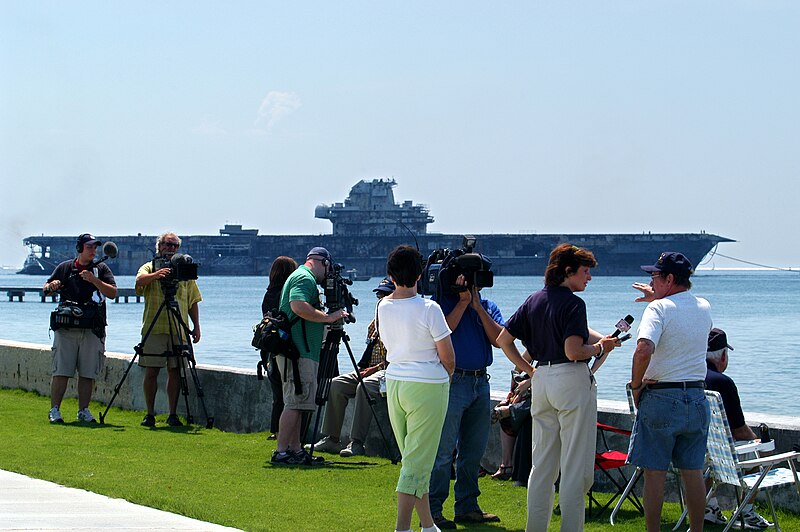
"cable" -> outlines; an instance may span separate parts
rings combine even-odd
[[[783,271],[795,273],[800,273],[800,270],[797,270],[789,268],[783,268],[761,264],[740,259],[722,254],[714,250],[709,258],[709,260],[715,256],[719,256],[727,259],[739,262],[750,265],[779,271]]]

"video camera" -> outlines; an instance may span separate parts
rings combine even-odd
[[[464,235],[461,249],[451,250],[445,248],[434,250],[428,258],[423,268],[422,289],[422,294],[431,296],[454,295],[470,289],[474,286],[481,288],[493,286],[493,272],[491,272],[491,260],[479,253],[473,252],[476,242],[476,237],[469,235]],[[466,286],[456,285],[456,280],[462,274],[466,281]]]
[[[345,320],[346,323],[353,323],[356,321],[353,312],[353,306],[357,306],[359,302],[350,292],[348,288],[353,282],[350,278],[342,276],[343,266],[335,262],[326,273],[324,281],[324,288],[325,306],[332,312],[344,308],[348,312],[348,316]]]
[[[178,282],[198,279],[198,268],[199,264],[193,262],[193,258],[187,254],[176,253],[171,256],[157,256],[153,260],[154,271],[164,268],[170,268],[170,273],[160,280],[161,285],[165,295],[168,298],[175,295]]]

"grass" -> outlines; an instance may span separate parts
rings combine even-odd
[[[67,423],[53,426],[48,423],[49,398],[18,390],[0,390],[0,468],[199,519],[246,530],[392,530],[396,513],[395,487],[400,467],[380,458],[335,458],[334,463],[322,467],[300,468],[273,466],[268,461],[276,443],[266,440],[266,434],[235,434],[197,427],[167,428],[162,415],[155,430],[138,426],[144,413],[111,409],[104,425],[73,422],[78,403],[66,399],[61,409]],[[480,482],[482,507],[501,516],[502,523],[468,527],[470,531],[523,530],[526,516],[526,490],[509,482],[498,482],[485,477]],[[625,532],[644,529],[644,519],[625,504],[613,529]],[[666,504],[662,530],[669,530],[681,512],[677,504]],[[800,530],[800,517],[782,512],[779,519],[786,530]],[[600,518],[587,520],[586,530],[610,530],[607,514]],[[452,493],[445,506],[445,515],[452,516]],[[550,528],[557,529],[561,521],[556,511]],[[96,416],[102,405],[92,404]]]

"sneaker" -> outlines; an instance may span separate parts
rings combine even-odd
[[[364,446],[361,442],[355,441],[351,441],[346,447],[339,452],[339,455],[343,457],[348,457],[365,455],[365,450]]]
[[[442,515],[437,515],[432,517],[435,525],[442,530],[448,529],[452,529],[452,530],[456,529],[456,525],[454,521],[449,520]]]
[[[176,414],[173,414],[169,415],[166,421],[167,425],[174,427],[184,426],[183,425],[183,424],[179,418]]]
[[[49,413],[49,422],[54,424],[59,423],[63,424],[64,422],[63,418],[58,407],[52,407]]]
[[[335,454],[340,452],[342,450],[342,446],[340,442],[335,441],[329,436],[325,436],[314,445],[314,452],[322,452]],[[310,444],[305,447],[310,451]]]
[[[298,465],[302,464],[298,460],[296,456],[292,451],[288,451],[280,452],[275,450],[272,455],[270,461],[272,464],[281,465]]]
[[[763,530],[774,526],[774,523],[770,522],[756,512],[751,504],[742,513],[745,525],[745,529],[752,530]],[[741,522],[738,517],[734,525],[735,528],[741,528]]]
[[[723,514],[719,506],[710,504],[705,507],[704,521],[708,523],[723,525],[727,524],[727,518]]]
[[[143,420],[140,424],[141,426],[148,427],[154,427],[156,423],[155,417],[154,415],[146,414],[143,419]]]
[[[96,420],[87,407],[77,412],[77,420],[81,422],[87,422],[96,423]]]
[[[304,465],[322,465],[325,463],[325,459],[320,456],[313,456],[308,453],[305,449],[301,449],[301,450],[293,452],[294,455],[299,464]]]

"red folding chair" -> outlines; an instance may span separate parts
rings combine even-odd
[[[627,430],[608,425],[597,423],[597,429],[603,445],[604,451],[596,452],[594,469],[601,471],[617,490],[607,502],[601,504],[595,496],[592,488],[589,492],[589,517],[597,517],[601,515],[621,496],[628,500],[643,516],[644,513],[643,506],[633,491],[625,489],[630,481],[621,468],[626,465],[626,461],[628,456],[626,452],[611,449],[606,438],[606,433],[615,433],[630,438],[631,432]]]

